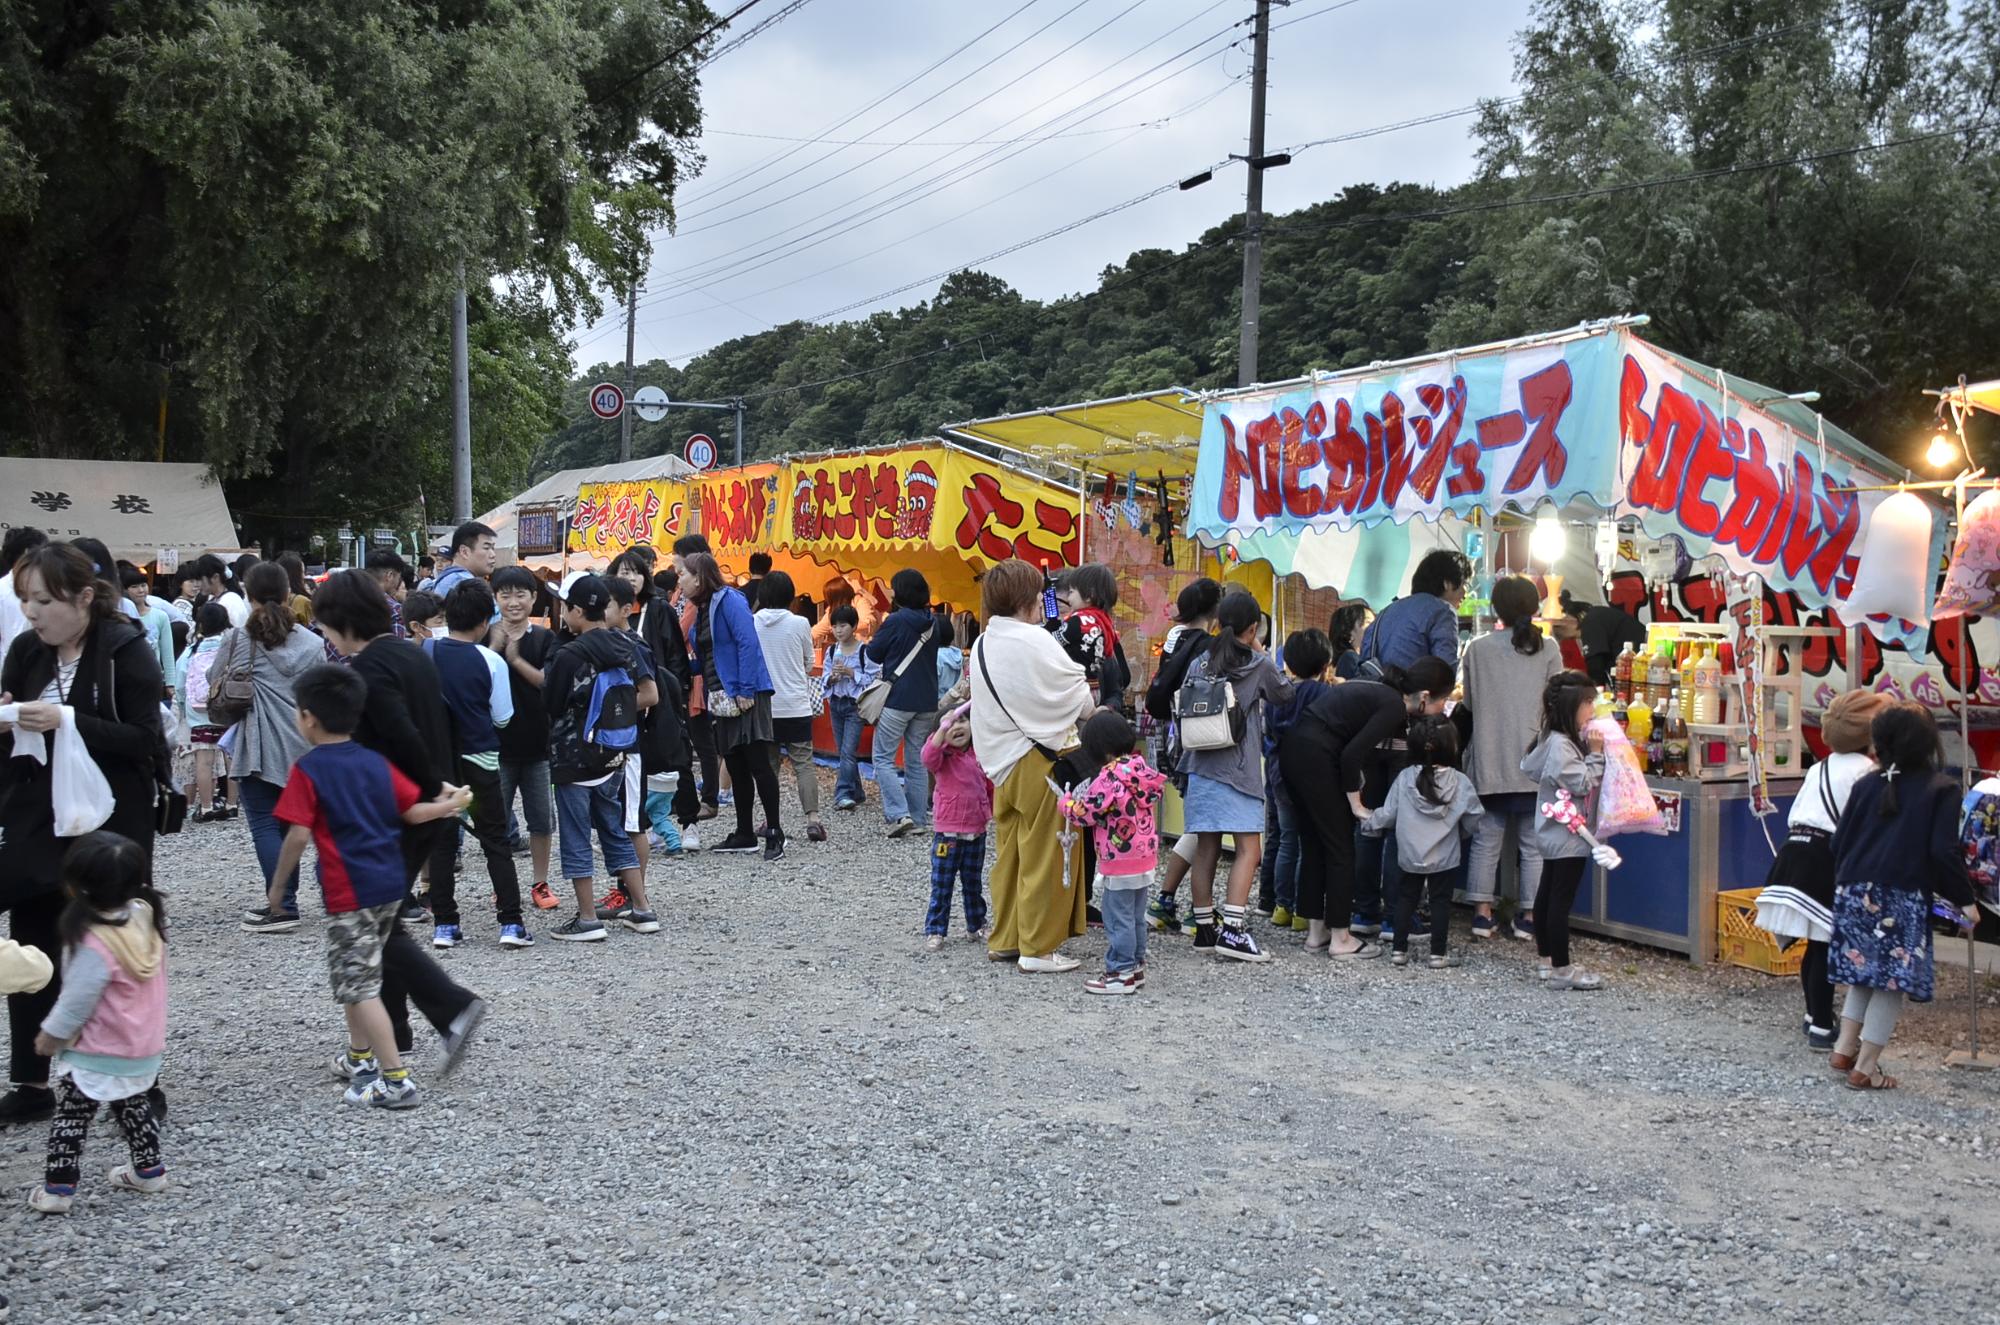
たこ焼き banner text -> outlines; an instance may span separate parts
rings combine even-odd
[[[1841,491],[1857,471],[1839,452],[1846,435],[1828,427],[1826,443],[1755,406],[1710,371],[1680,360],[1623,330],[1454,354],[1301,386],[1208,402],[1187,520],[1191,534],[1236,543],[1253,534],[1282,535],[1512,508],[1530,514],[1547,501],[1563,508],[1578,500],[1637,519],[1648,535],[1677,534],[1694,557],[1717,553],[1732,567],[1819,605],[1839,598],[1851,580],[1869,512],[1882,496]],[[1739,388],[1760,401],[1770,394],[1746,381]]]

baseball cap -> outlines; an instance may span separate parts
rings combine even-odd
[[[560,595],[567,604],[580,610],[593,619],[603,613],[611,601],[610,589],[602,578],[589,572],[578,572],[566,577],[561,586]]]

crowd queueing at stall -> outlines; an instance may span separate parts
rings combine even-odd
[[[931,834],[923,946],[945,948],[953,905],[990,960],[1051,976],[1078,970],[1067,943],[1101,924],[1106,962],[1080,981],[1089,994],[1130,996],[1146,987],[1149,938],[1191,934],[1194,953],[1258,964],[1282,941],[1333,964],[1453,965],[1451,899],[1471,904],[1470,939],[1533,941],[1536,979],[1553,992],[1601,988],[1573,955],[1568,918],[1589,863],[1616,869],[1619,853],[1588,832],[1606,756],[1593,709],[1631,623],[1596,608],[1560,641],[1543,635],[1532,582],[1503,577],[1491,593],[1500,628],[1459,649],[1458,615],[1471,567],[1451,550],[1425,556],[1409,590],[1371,622],[1353,605],[1271,647],[1269,619],[1249,592],[1202,577],[1183,586],[1155,671],[1142,691],[1116,630],[1117,580],[1101,565],[1050,575],[1020,559],[994,564],[979,581],[984,624],[932,603],[924,576],[905,568],[889,584],[893,607],[863,640],[850,602],[819,611],[765,562],[734,586],[699,535],[678,539],[666,564],[642,546],[550,588],[521,566],[496,569],[493,530],[468,522],[426,576],[386,553],[309,586],[297,557],[195,560],[162,605],[145,575],[88,538],[60,544],[18,529],[0,547],[0,732],[13,742],[0,790],[0,899],[13,936],[0,950],[12,1054],[0,1125],[50,1120],[47,1172],[28,1200],[46,1214],[69,1210],[89,1122],[107,1104],[132,1153],[109,1181],[140,1193],[161,1191],[169,907],[150,882],[156,834],[241,816],[264,875],[240,922],[248,935],[286,935],[301,926],[298,873],[308,846],[316,856],[329,980],[346,1032],[330,1064],[351,1105],[413,1107],[411,1004],[440,1037],[448,1077],[487,1012],[425,952],[479,940],[529,949],[532,913],[572,907],[545,937],[579,943],[660,931],[650,863],[701,849],[702,825],[733,809],[733,827],[706,850],[782,859],[789,849],[779,773],[789,761],[809,842],[830,840],[814,774],[812,721],[825,711],[839,749],[832,810],[865,808],[858,742],[870,725],[882,834]],[[1806,1037],[1857,1090],[1894,1087],[1880,1060],[1904,1001],[1932,993],[1931,911],[1976,920],[1935,725],[1921,707],[1857,693],[1832,705],[1823,731],[1833,753],[1808,775],[1767,891],[1766,923],[1811,944],[1804,979]],[[494,909],[491,923],[461,908],[456,879],[466,837],[486,858]],[[1186,822],[1159,873],[1158,805],[1171,784]],[[1518,840],[1518,892],[1503,925],[1497,879],[1507,839]],[[1134,720],[1167,733],[1149,759]]]

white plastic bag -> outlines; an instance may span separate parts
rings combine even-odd
[[[116,804],[107,780],[90,755],[75,723],[73,709],[63,705],[61,721],[54,735],[52,777],[52,793],[55,836],[76,837],[95,830],[108,820]]]

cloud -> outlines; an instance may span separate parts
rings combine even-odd
[[[640,305],[638,357],[684,360],[724,340],[844,306],[1040,234],[1242,152],[1248,139],[1248,26],[1154,72],[1144,71],[1245,16],[1248,0],[1033,0],[1009,19],[1013,5],[934,4],[933,0],[817,0],[704,73],[705,173],[682,189],[679,234],[657,236],[653,269]],[[1298,0],[1274,16],[1271,65],[1267,150],[1440,111],[1512,91],[1512,35],[1524,23],[1529,0],[1366,0],[1320,15],[1332,0]],[[1243,208],[1243,170],[1231,165],[1203,187],[1164,195],[991,263],[988,268],[1030,296],[1047,299],[1091,288],[1102,269],[1141,247],[1179,248]],[[1458,183],[1471,173],[1470,117],[1311,150],[1266,175],[1265,208],[1279,213],[1326,199],[1353,182]],[[619,357],[622,315],[579,334],[580,365]],[[997,23],[1001,26],[926,76],[837,128],[833,126]],[[782,141],[815,137],[925,143],[893,148]],[[927,145],[1023,136],[1038,131],[1044,142],[968,146]],[[889,309],[930,297],[926,286],[881,302]]]

